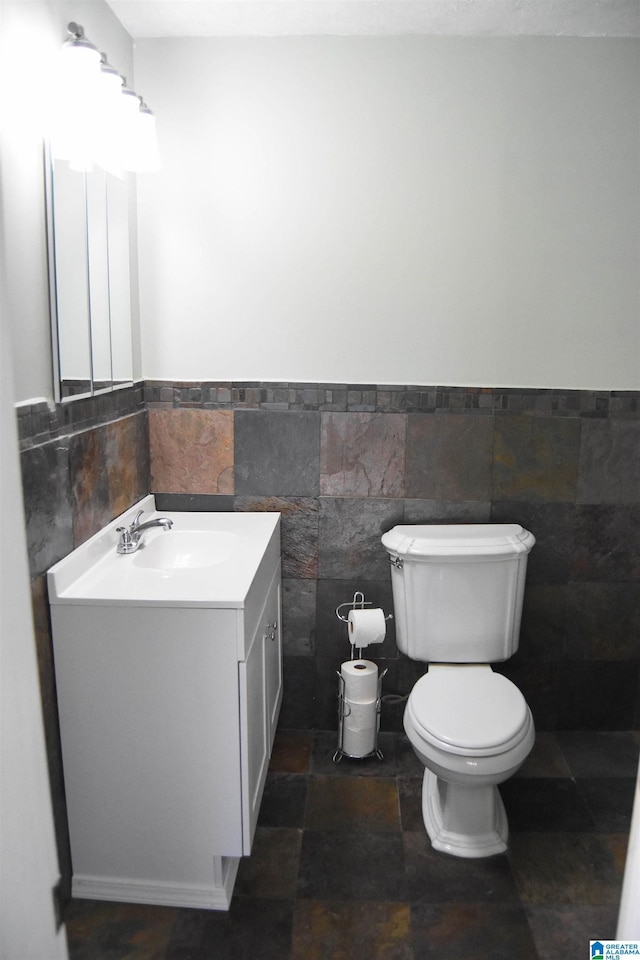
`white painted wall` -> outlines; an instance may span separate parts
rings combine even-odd
[[[6,316],[6,289],[4,272],[0,271],[0,508],[2,534],[0,553],[0,959],[5,960],[66,960],[67,944],[64,928],[57,932],[52,891],[59,878],[59,871],[51,803],[32,615],[15,412],[13,406],[13,382]]]
[[[0,171],[0,234],[6,290],[6,322],[12,333],[15,401],[41,397],[53,398],[43,158],[43,141],[50,116],[47,99],[51,86],[51,66],[67,36],[66,24],[73,19],[83,25],[88,38],[108,54],[112,63],[133,82],[133,43],[104,0],[0,0],[0,100],[1,106]],[[133,292],[135,375],[139,377],[139,335],[137,329],[137,286]]]
[[[143,40],[135,43],[136,80],[157,116],[164,170],[138,179],[143,375],[157,379],[239,379],[640,389],[639,267],[640,177],[640,47],[637,40],[557,38],[301,37],[277,38]]]

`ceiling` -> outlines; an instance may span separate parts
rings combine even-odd
[[[331,35],[422,35],[640,37],[640,0],[106,0],[132,38],[241,36]]]

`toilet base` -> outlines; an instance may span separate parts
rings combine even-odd
[[[502,800],[495,785],[469,786],[444,781],[429,769],[425,769],[422,796],[423,820],[434,849],[456,856],[468,858],[480,858],[502,853],[507,849],[508,821]]]

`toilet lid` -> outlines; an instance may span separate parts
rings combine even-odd
[[[421,677],[412,690],[408,706],[415,724],[426,739],[469,750],[487,750],[508,745],[526,728],[529,712],[525,699],[519,689],[508,679],[485,666],[455,666],[450,667],[440,666]]]

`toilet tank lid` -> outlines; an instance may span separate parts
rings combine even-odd
[[[529,552],[535,543],[535,536],[518,524],[506,523],[486,524],[435,524],[397,525],[382,536],[382,543],[389,552],[402,556],[424,557],[463,556],[510,556]]]

